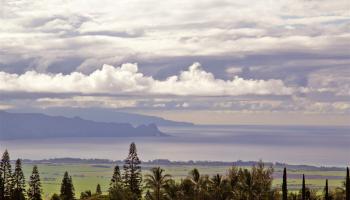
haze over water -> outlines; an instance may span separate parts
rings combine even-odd
[[[117,160],[123,160],[127,154],[128,146],[132,141],[136,142],[141,160],[163,159],[188,161],[189,160],[232,161],[241,160],[256,160],[263,159],[264,161],[281,162],[285,162],[291,164],[305,164],[339,166],[344,166],[350,163],[349,151],[350,141],[350,127],[334,127],[288,126],[194,126],[192,127],[161,127],[162,131],[172,136],[170,137],[124,138],[71,138],[28,140],[16,140],[0,141],[0,150],[7,148],[11,153],[12,158],[37,159],[64,157],[89,158],[103,158]]]

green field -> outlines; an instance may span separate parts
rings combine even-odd
[[[100,184],[103,192],[107,192],[110,179],[112,175],[113,168],[114,166],[110,164],[45,164],[38,164],[38,166],[43,186],[43,191],[46,199],[54,193],[59,193],[60,185],[64,172],[67,170],[72,177],[77,197],[80,196],[80,192],[87,190],[95,191],[96,185]],[[325,171],[309,170],[305,171],[299,170],[289,170],[288,173],[288,183],[290,190],[296,190],[300,187],[301,179],[298,177],[294,177],[304,173],[307,179],[306,182],[309,187],[317,189],[322,189],[326,178],[330,179],[329,182],[330,187],[334,187],[341,186],[345,175],[345,171]],[[176,166],[173,165],[169,166],[160,166],[165,169],[167,173],[171,174],[173,178],[178,180],[187,176],[190,170],[196,167],[200,172],[202,174],[212,175],[216,173],[225,174],[229,170],[227,166],[182,166]],[[282,170],[281,168],[276,168],[275,173],[274,186],[279,188],[282,181],[280,177]],[[24,170],[27,181],[31,172],[32,164],[24,164]],[[143,167],[143,173],[148,173],[148,170],[154,166],[148,165]]]

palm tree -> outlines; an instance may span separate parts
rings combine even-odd
[[[190,171],[190,176],[191,180],[194,184],[198,184],[200,180],[200,174],[198,170],[199,169],[194,168],[194,169]]]
[[[153,191],[153,195],[155,199],[156,200],[161,200],[163,196],[163,191],[164,189],[171,177],[169,174],[162,174],[164,173],[164,169],[159,168],[161,167],[151,168],[151,174],[146,175],[145,178],[145,183],[147,188],[152,190]]]
[[[189,176],[190,174],[190,179],[193,184],[194,188],[193,187],[194,191],[194,199],[197,200],[199,195],[200,189],[200,181],[201,177],[199,172],[198,169],[194,168],[194,169],[190,171]]]
[[[235,166],[233,166],[229,169],[227,177],[231,190],[231,195],[234,199],[238,198],[238,187],[237,189],[239,182],[239,171],[237,167]]]
[[[180,185],[175,182],[175,180],[171,179],[170,179],[166,185],[164,189],[165,197],[166,200],[177,200],[182,198],[180,198],[181,194],[181,189]]]
[[[182,180],[180,185],[179,196],[181,200],[194,200],[195,198],[194,189],[192,181],[189,179],[187,178]]]
[[[253,176],[250,171],[246,170],[248,169],[241,170],[243,169],[240,169],[239,173],[240,181],[238,188],[239,187],[241,199],[254,200],[256,196],[255,183],[254,177]]]
[[[230,186],[227,180],[223,178],[223,176],[219,174],[215,174],[210,180],[211,193],[212,193],[214,199],[217,200],[224,200],[228,198],[230,196],[231,192]]]

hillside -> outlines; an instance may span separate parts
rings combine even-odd
[[[117,123],[97,122],[83,119],[78,117],[70,118],[58,116],[50,116],[42,114],[32,113],[12,113],[1,111],[0,114],[0,139],[18,139],[41,138],[75,137],[142,137],[161,136],[165,136],[165,134],[159,131],[156,125],[152,124],[148,125],[142,125],[135,127],[127,123]]]
[[[37,110],[33,109],[24,111],[30,113],[41,113],[52,116],[56,116],[73,117],[78,116],[84,119],[89,120],[100,122],[128,123],[132,124],[133,126],[137,126],[145,124],[155,124],[158,126],[193,126],[194,124],[187,122],[182,122],[169,120],[159,117],[140,114],[131,113],[116,111],[110,109],[98,108],[58,108],[60,109],[54,108],[48,108],[44,110],[38,109]],[[15,110],[10,112],[16,112]]]

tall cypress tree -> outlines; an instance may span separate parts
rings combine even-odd
[[[97,184],[96,190],[96,194],[99,195],[103,194],[102,193],[101,187],[100,184]]]
[[[306,190],[305,181],[305,177],[303,173],[302,186],[302,200],[306,200]]]
[[[286,168],[284,168],[283,175],[282,191],[282,195],[283,199],[282,197],[283,200],[287,200],[288,193],[287,184],[287,172]]]
[[[346,186],[346,200],[350,200],[350,178],[349,171],[349,167],[347,167],[346,184],[345,182]]]
[[[328,179],[326,179],[326,181],[324,191],[324,198],[325,200],[329,200],[329,194],[328,183]]]
[[[25,181],[24,174],[22,170],[22,166],[20,158],[19,160],[18,158],[15,165],[15,169],[13,175],[13,199],[18,200],[24,200],[25,198]]]
[[[133,195],[132,199],[140,199],[141,197],[141,184],[142,180],[141,169],[141,165],[140,167],[141,162],[138,157],[135,143],[131,143],[128,157],[125,159],[123,168],[124,168],[123,180],[126,187],[131,191]]]
[[[68,174],[67,170],[64,174],[64,175],[61,186],[61,192],[60,196],[61,200],[73,200],[75,199],[74,195],[75,196],[74,188],[73,184],[72,179]]]
[[[42,193],[40,177],[38,169],[36,165],[33,168],[32,174],[30,177],[29,184],[29,188],[27,193],[28,197],[28,200],[42,200]]]
[[[4,191],[3,192],[3,199],[6,200],[10,200],[13,190],[12,171],[11,169],[10,158],[9,154],[7,150],[6,149],[2,157],[2,159],[0,165],[0,170],[2,178],[2,187]]]

